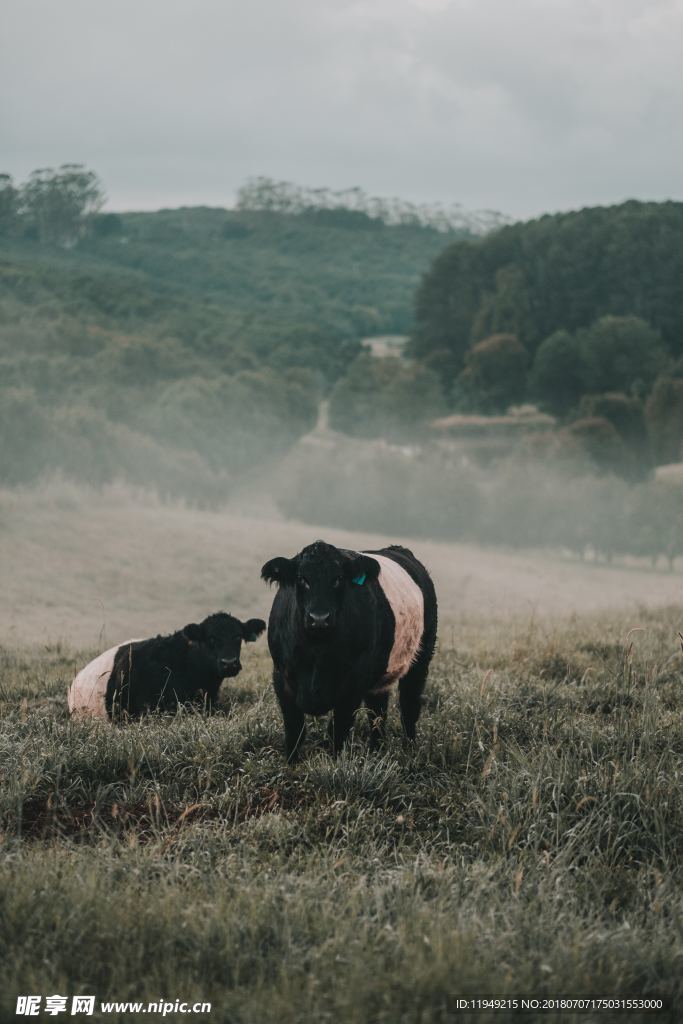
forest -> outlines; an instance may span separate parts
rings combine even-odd
[[[244,184],[233,210],[198,208],[122,214],[102,212],[105,192],[96,174],[76,164],[35,172],[21,185],[0,177],[0,432],[10,441],[0,448],[0,480],[11,486],[54,473],[99,486],[117,478],[198,504],[222,502],[246,481],[267,476],[317,423],[322,399],[328,399],[330,425],[338,439],[332,464],[322,448],[288,460],[277,500],[286,514],[375,529],[389,505],[396,531],[490,542],[540,543],[671,558],[681,545],[677,490],[651,491],[654,468],[681,460],[683,419],[683,203],[628,203],[510,224],[497,214],[376,199],[357,189],[336,192],[258,178]],[[526,403],[549,415],[548,426],[490,466],[435,434],[432,421],[451,412],[495,416]],[[535,484],[533,516],[513,485],[535,464],[551,468],[556,487]],[[568,512],[560,480],[586,477],[591,516]],[[379,359],[360,342],[383,335],[408,336],[408,344]],[[620,537],[610,528],[616,508],[626,504]],[[657,509],[665,524],[650,522],[646,509]],[[344,449],[343,437],[355,438],[361,447]]]
[[[118,474],[135,483],[154,486],[163,494],[210,500],[228,495],[239,477],[282,453],[316,422],[319,401],[360,352],[361,337],[410,331],[413,295],[421,272],[448,242],[482,227],[454,226],[441,215],[438,227],[429,222],[437,213],[393,204],[363,212],[363,195],[355,193],[355,208],[333,207],[323,193],[317,196],[318,207],[282,208],[282,187],[262,180],[244,189],[236,210],[198,208],[127,214],[101,213],[105,193],[96,175],[77,165],[37,171],[21,186],[5,175],[0,183],[0,432],[12,441],[0,453],[0,479],[9,484],[28,482],[55,467],[72,477],[100,485]]]
[[[604,450],[611,445],[617,453],[612,468],[619,472],[619,442],[638,450],[641,467],[645,472],[654,464],[679,461],[683,429],[683,203],[647,203],[631,201],[614,207],[586,209],[504,227],[480,240],[466,240],[447,247],[424,276],[417,294],[411,355],[437,375],[452,408],[495,412],[525,401],[533,402],[565,424],[578,423],[573,438]]]

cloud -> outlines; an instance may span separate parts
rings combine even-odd
[[[677,128],[683,95],[683,79],[678,68],[683,36],[683,0],[333,0],[136,0],[107,5],[87,0],[5,0],[0,83],[5,98],[0,115],[6,169],[20,177],[34,167],[79,159],[100,171],[115,207],[228,202],[245,176],[260,173],[311,184],[360,185],[373,192],[499,208],[518,215],[635,197],[680,197],[683,142]]]

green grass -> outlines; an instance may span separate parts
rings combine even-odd
[[[404,747],[394,708],[387,750],[380,756],[367,755],[362,715],[351,748],[335,763],[323,753],[324,722],[313,724],[302,763],[290,769],[282,762],[280,718],[268,685],[268,658],[250,650],[242,676],[224,688],[222,712],[209,719],[195,714],[150,719],[126,728],[67,721],[63,690],[86,656],[58,647],[3,652],[0,668],[0,928],[0,1008],[10,1017],[18,993],[95,993],[99,999],[212,1001],[211,1020],[244,1022],[335,1021],[443,1021],[457,1017],[453,1001],[462,994],[659,996],[680,1006],[683,953],[680,853],[683,837],[681,786],[683,660],[677,640],[683,609],[643,613],[633,634],[624,615],[539,626],[472,624],[435,658],[415,749]]]

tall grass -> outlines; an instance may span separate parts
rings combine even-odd
[[[680,853],[683,836],[681,785],[683,660],[676,639],[683,612],[645,613],[631,635],[623,617],[522,629],[483,623],[437,654],[414,750],[404,745],[394,710],[386,752],[374,757],[366,752],[366,722],[360,714],[350,747],[334,762],[323,753],[324,722],[311,728],[303,762],[294,769],[282,763],[280,718],[267,684],[268,662],[262,653],[226,688],[220,714],[155,717],[126,728],[69,722],[63,690],[79,657],[61,648],[3,653],[0,677],[0,859],[0,987],[3,1013],[11,1015],[18,992],[96,993],[99,998],[212,1000],[212,1019],[245,1022],[324,1020],[395,1022],[451,1020],[459,994],[650,995],[680,1002],[683,953]]]

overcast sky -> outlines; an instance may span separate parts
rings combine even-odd
[[[376,195],[461,203],[470,208],[495,208],[516,216],[638,198],[683,198],[683,0],[206,0],[1,0],[0,11],[0,167],[20,180],[33,168],[81,161],[101,174],[113,210],[191,204],[230,205],[237,188],[248,176],[260,174],[308,185],[359,186]]]

